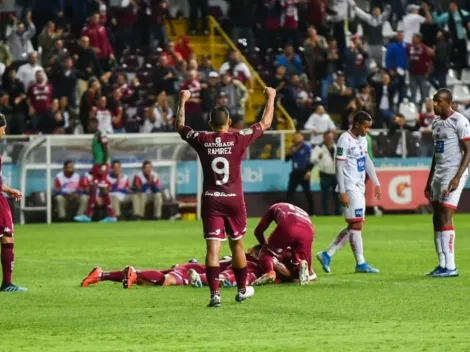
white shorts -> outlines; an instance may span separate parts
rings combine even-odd
[[[444,193],[447,189],[450,182],[455,175],[456,174],[449,175],[445,175],[438,177],[434,177],[431,184],[432,196],[432,202],[439,202],[443,206],[452,209],[457,209],[461,194],[467,182],[468,176],[468,168],[461,177],[459,185],[457,189],[452,192],[447,196],[444,195]]]
[[[362,222],[365,217],[365,210],[366,206],[365,197],[365,187],[358,186],[345,190],[349,198],[349,207],[343,207],[343,211],[345,219],[349,223]]]

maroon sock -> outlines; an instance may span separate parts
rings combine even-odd
[[[153,283],[155,285],[161,285],[164,283],[165,279],[165,273],[164,275],[161,271],[153,270],[144,270],[146,271],[141,271],[137,272],[137,276],[139,280],[141,280]]]
[[[125,278],[124,271],[111,271],[109,272],[103,272],[100,279],[101,281],[105,281],[122,282],[124,279]]]
[[[211,296],[211,297],[215,295],[220,295],[219,281],[220,267],[216,266],[218,267],[206,267],[206,274],[208,283],[210,288]]]
[[[12,284],[12,275],[14,264],[14,243],[2,243],[1,248],[1,258],[3,278],[2,285],[8,285]]]
[[[92,191],[88,200],[86,215],[91,218],[93,215],[96,202],[96,191]]]
[[[107,215],[110,217],[115,217],[115,214],[112,207],[111,198],[111,197],[109,193],[104,195],[103,196],[107,211]]]
[[[270,255],[266,253],[262,253],[259,258],[259,264],[263,272],[264,273],[268,273],[274,270],[273,259]]]
[[[243,268],[233,268],[233,270],[237,283],[238,292],[243,293],[247,292],[246,291],[247,272],[247,268],[246,266]]]

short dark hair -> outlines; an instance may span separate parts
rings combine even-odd
[[[437,89],[436,95],[441,95],[445,100],[445,101],[449,103],[449,104],[452,103],[453,99],[453,98],[452,94],[450,90],[446,88],[442,88],[438,90]]]
[[[372,122],[372,117],[367,112],[360,110],[362,111],[358,111],[354,116],[353,123],[355,124],[357,123],[361,125],[365,123],[366,122]]]
[[[63,164],[63,168],[67,167],[69,164],[73,164],[74,163],[70,160],[65,160]]]
[[[401,118],[405,118],[406,119],[405,115],[401,113],[397,113],[396,116],[397,117]]]
[[[113,160],[112,162],[112,166],[114,166],[116,164],[122,165],[121,164],[120,160]]]
[[[224,107],[215,107],[210,113],[210,120],[212,123],[214,127],[221,127],[227,124],[227,122],[229,119],[229,111]]]
[[[152,165],[150,161],[149,160],[145,160],[142,165],[142,169],[143,168],[148,165]]]

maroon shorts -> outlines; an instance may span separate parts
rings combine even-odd
[[[224,241],[226,238],[226,233],[230,238],[232,240],[238,240],[244,237],[246,233],[247,227],[246,213],[239,214],[235,214],[232,216],[226,216],[211,214],[205,214],[202,216],[204,235],[205,240],[213,240]]]
[[[102,170],[102,165],[100,164],[94,164],[91,170],[91,174],[93,177],[93,181],[97,183],[106,183],[107,181],[107,177],[109,170],[109,166],[110,165],[106,164],[106,168],[104,172]]]
[[[10,236],[13,234],[14,228],[12,215],[10,207],[8,202],[6,198],[1,194],[0,195],[0,237],[4,236],[2,235]]]

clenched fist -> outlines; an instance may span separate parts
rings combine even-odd
[[[191,96],[191,92],[188,90],[181,90],[179,94],[180,101],[184,103],[188,101],[189,100]]]
[[[275,89],[270,87],[266,87],[264,90],[264,94],[266,98],[266,99],[275,98],[276,94],[276,90]]]

